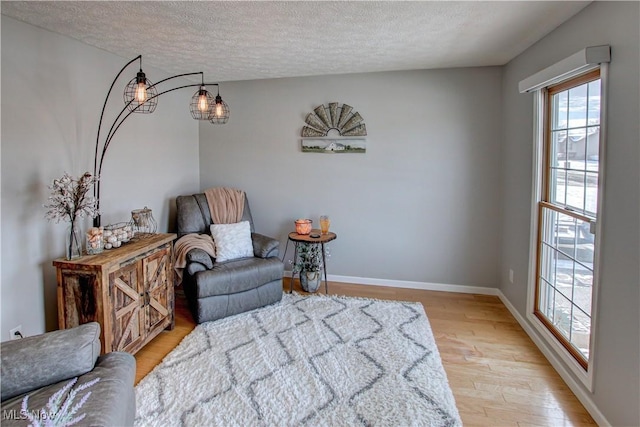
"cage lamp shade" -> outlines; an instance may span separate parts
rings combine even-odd
[[[155,109],[157,105],[157,91],[154,85],[146,77],[145,73],[141,70],[140,70],[135,78],[133,79],[126,85],[124,95],[124,101],[130,111],[138,113],[152,113]]]
[[[213,110],[215,106],[215,101],[213,96],[209,91],[208,92],[203,84],[198,91],[192,96],[190,104],[190,111],[193,118],[197,120],[209,120],[212,118]]]
[[[216,124],[225,124],[229,121],[230,110],[228,104],[222,100],[221,96],[218,94],[215,99],[215,103],[210,120],[211,123]]]

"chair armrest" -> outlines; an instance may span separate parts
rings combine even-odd
[[[100,357],[95,366],[94,370],[81,378],[83,383],[99,377],[99,382],[89,389],[94,391],[93,395],[94,399],[89,399],[80,411],[86,413],[87,417],[79,424],[94,426],[134,426],[136,404],[134,386],[136,371],[136,360],[131,354],[123,352],[111,352]]]
[[[22,339],[5,342],[1,344],[1,397],[2,401],[44,386],[82,375],[92,370],[100,353],[100,327],[98,323],[92,322],[70,329],[60,330]]]
[[[279,254],[279,241],[270,237],[262,235],[258,233],[251,233],[253,248],[254,252],[254,256],[261,258],[277,257]]]
[[[186,256],[187,266],[192,263],[198,263],[203,265],[207,269],[213,268],[213,261],[211,257],[207,252],[203,250],[198,248],[194,248],[189,251]]]
[[[194,276],[198,272],[210,270],[211,269],[208,269],[203,265],[197,262],[191,262],[190,264],[189,262],[185,269],[186,273],[190,276]]]

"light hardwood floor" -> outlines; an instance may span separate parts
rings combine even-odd
[[[464,426],[595,426],[595,422],[497,297],[489,296],[370,286],[330,282],[328,291],[332,294],[421,302],[425,307]],[[182,294],[179,290],[176,299],[176,328],[172,331],[164,331],[136,354],[137,366],[136,384],[160,362],[195,326]],[[289,290],[289,279],[284,280],[284,289]],[[294,289],[303,293],[296,282]]]

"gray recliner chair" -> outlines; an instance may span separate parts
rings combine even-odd
[[[215,320],[254,309],[280,301],[282,297],[282,282],[284,266],[278,257],[279,253],[279,241],[255,232],[247,197],[245,198],[242,221],[249,221],[251,230],[254,257],[218,262],[201,249],[193,249],[187,254],[182,283],[187,300],[195,321],[199,323]],[[176,198],[177,212],[177,233],[179,238],[189,233],[210,234],[211,216],[205,194],[199,194],[180,196]]]

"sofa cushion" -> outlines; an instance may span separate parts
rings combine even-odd
[[[277,257],[273,257],[264,259],[252,257],[222,263],[216,262],[211,270],[198,272],[194,275],[196,288],[195,291],[197,298],[203,298],[211,296],[231,294],[244,291],[258,287],[266,283],[276,280],[281,280],[283,276],[284,265]]]
[[[211,224],[210,227],[216,250],[216,261],[221,262],[240,258],[253,257],[254,254],[249,221],[241,221],[241,222],[230,224]]]
[[[85,415],[77,425],[88,426],[128,426],[133,425],[135,414],[135,405],[134,382],[136,370],[135,358],[130,354],[122,352],[114,352],[103,355],[99,358],[93,370],[79,377],[77,382],[73,386],[74,391],[80,389],[83,385],[99,378],[97,382],[85,389],[78,392],[72,403],[77,404],[91,391],[91,394],[80,408],[76,412],[75,417]],[[20,395],[2,402],[1,421],[2,426],[26,426],[28,421],[25,415],[21,413],[21,407],[25,395]],[[65,380],[30,392],[27,409],[31,414],[43,408],[47,411],[46,406],[51,396],[68,384],[70,380]]]
[[[1,397],[2,401],[44,386],[82,375],[92,370],[100,353],[100,327],[98,323],[92,322],[74,328],[56,331],[41,335],[0,343],[1,363]]]

